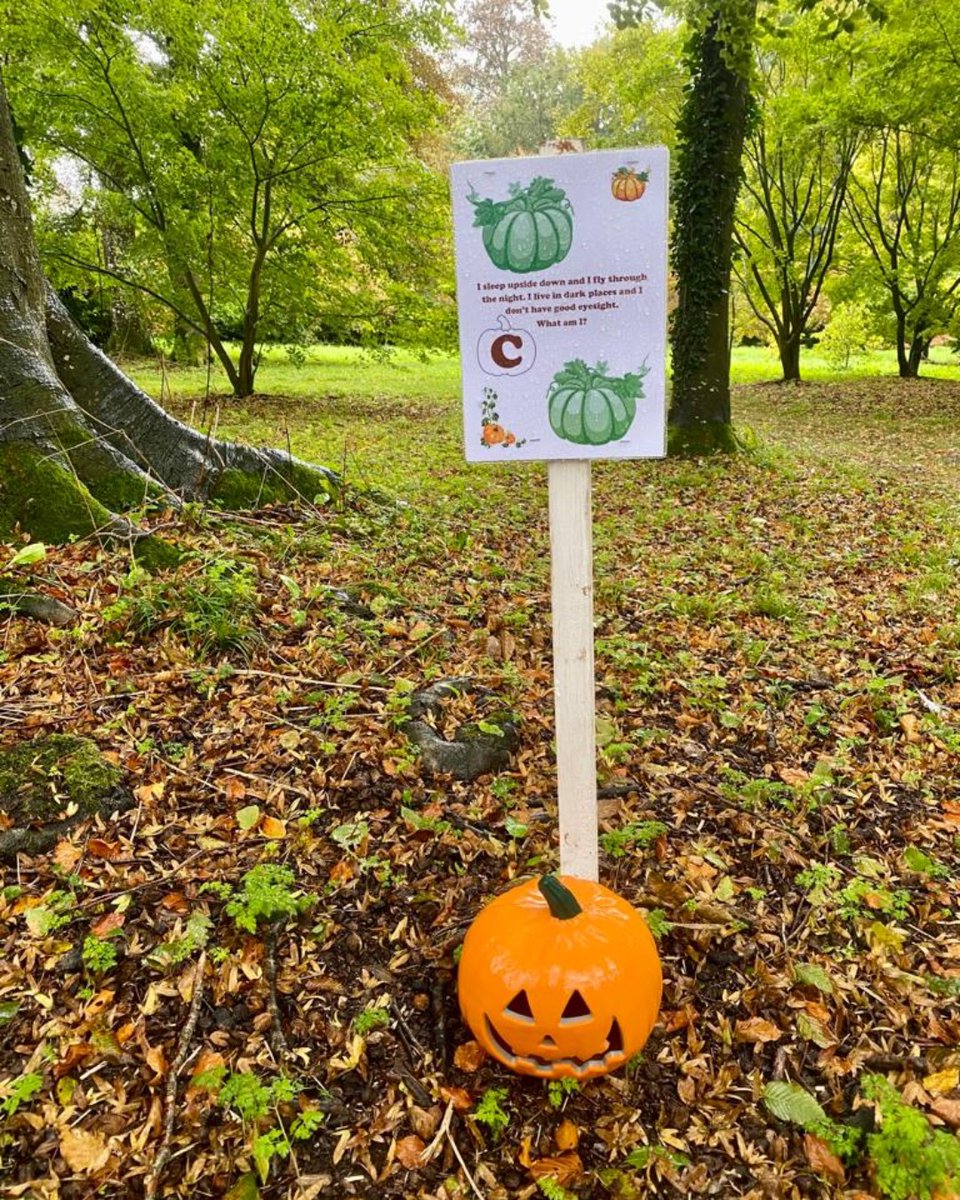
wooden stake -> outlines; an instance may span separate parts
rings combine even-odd
[[[554,677],[561,874],[597,881],[598,877],[598,826],[596,768],[591,479],[591,462],[583,460],[549,461],[548,466]]]

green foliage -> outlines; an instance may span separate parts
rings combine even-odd
[[[651,820],[630,823],[618,829],[608,831],[602,834],[599,840],[602,850],[614,858],[624,857],[629,851],[649,845],[667,832],[667,827],[663,822]]]
[[[43,1084],[43,1076],[35,1072],[29,1072],[20,1076],[5,1086],[6,1095],[0,1102],[0,1113],[9,1118],[15,1115],[20,1107],[26,1105],[41,1091]]]
[[[549,1081],[547,1085],[547,1094],[548,1102],[552,1108],[557,1109],[561,1108],[568,1097],[578,1092],[580,1086],[578,1080],[571,1078],[563,1078]]]
[[[659,1144],[638,1147],[631,1152],[624,1161],[626,1165],[640,1170],[644,1170],[653,1163],[659,1160],[667,1163],[676,1168],[688,1166],[690,1162],[689,1156]]]
[[[541,1193],[548,1200],[576,1200],[575,1194],[564,1188],[557,1180],[550,1177],[540,1177],[537,1181],[537,1185]]]
[[[158,946],[151,952],[151,956],[160,966],[175,966],[181,963],[208,944],[212,927],[212,920],[205,914],[198,911],[190,914],[187,920],[183,937],[173,939]],[[232,890],[226,887],[226,898],[232,895]],[[203,884],[200,889],[201,893],[208,884]]]
[[[88,935],[84,940],[81,952],[82,959],[85,969],[90,975],[97,976],[106,974],[116,966],[118,959],[118,951],[115,942],[92,935]]]
[[[802,1086],[785,1081],[772,1081],[765,1086],[763,1096],[765,1106],[778,1119],[791,1122],[824,1139],[833,1151],[846,1162],[855,1162],[863,1152],[868,1156],[879,1192],[884,1200],[930,1200],[943,1189],[955,1189],[960,1183],[960,1141],[953,1135],[932,1127],[921,1111],[904,1102],[897,1090],[882,1076],[866,1075],[861,1084],[862,1094],[875,1105],[876,1130],[865,1134],[859,1127],[840,1125],[827,1116],[820,1104]]]
[[[238,928],[255,935],[262,924],[275,925],[298,918],[312,903],[311,898],[295,894],[296,879],[293,871],[288,867],[274,863],[262,863],[253,868],[242,877],[240,891],[225,905],[225,911],[235,922]]]
[[[365,1035],[388,1026],[390,1022],[389,1010],[385,1006],[371,1005],[358,1014],[353,1023],[356,1034]]]
[[[839,303],[832,309],[829,320],[824,330],[818,335],[817,344],[819,352],[834,370],[847,370],[854,359],[881,347],[882,341],[875,331],[875,323],[863,301],[846,301]]]
[[[111,249],[104,289],[138,299],[140,313],[155,323],[176,316],[179,336],[210,337],[237,395],[249,393],[263,338],[302,343],[321,329],[347,338],[434,344],[450,334],[450,306],[440,295],[447,263],[442,252],[444,182],[423,161],[441,111],[429,56],[446,38],[447,16],[443,5],[390,2],[378,9],[375,35],[366,6],[340,10],[315,4],[307,21],[294,0],[248,5],[237,0],[139,0],[120,9],[77,0],[52,6],[27,1],[11,38],[27,56],[30,67],[11,75],[14,103],[32,145],[46,147],[43,164],[59,153],[88,165],[92,182],[67,221],[54,212],[42,231],[44,245],[58,265],[57,283],[88,290],[103,264],[98,239],[108,230]],[[33,92],[31,72],[41,73],[46,86]],[[54,172],[45,170],[46,190],[55,189]]]
[[[496,1141],[511,1122],[509,1115],[502,1106],[509,1094],[507,1088],[487,1088],[474,1108],[473,1116],[476,1121],[486,1126]]]
[[[866,1149],[875,1169],[877,1186],[885,1200],[929,1200],[941,1189],[955,1190],[960,1183],[960,1141],[952,1134],[931,1127],[923,1113],[904,1102],[894,1087],[883,1076],[871,1075],[863,1080],[863,1094],[875,1102],[880,1128],[866,1137]]]
[[[661,909],[655,909],[647,911],[646,918],[648,927],[653,937],[658,940],[665,936],[673,927],[674,923],[667,919],[665,912]]]
[[[173,575],[153,576],[136,566],[124,580],[120,598],[104,610],[104,620],[125,624],[134,634],[145,634],[168,628],[181,634],[196,650],[200,657],[210,657],[232,651],[248,654],[262,639],[256,623],[258,600],[255,570],[248,564],[241,564],[227,557],[207,558],[197,556]]]

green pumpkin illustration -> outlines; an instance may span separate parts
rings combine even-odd
[[[476,208],[474,226],[482,228],[483,244],[492,262],[497,268],[515,273],[527,273],[545,269],[562,261],[570,250],[573,234],[573,209],[564,192],[550,179],[536,176],[526,188],[517,183],[510,185],[508,201],[498,201],[478,198],[474,192],[468,198]]]
[[[578,359],[567,363],[553,378],[548,394],[548,413],[551,427],[557,436],[579,445],[599,446],[622,438],[630,428],[636,414],[638,400],[643,397],[642,378],[650,371],[646,365],[621,377],[609,377],[607,365],[601,362],[591,369],[583,360]]]

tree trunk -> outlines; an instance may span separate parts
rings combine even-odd
[[[43,276],[34,239],[29,204],[0,73],[0,530],[8,534],[17,527],[44,541],[57,541],[94,532],[137,536],[133,527],[113,514],[141,503],[150,492],[216,500],[234,508],[331,492],[337,484],[331,472],[305,464],[285,454],[210,440],[171,417],[130,381],[79,330]]]
[[[785,331],[783,336],[778,340],[778,350],[781,363],[783,382],[800,382],[800,363],[802,328],[797,327]]]
[[[672,327],[673,389],[669,418],[671,452],[700,454],[735,449],[736,443],[731,423],[729,313],[734,214],[739,184],[749,99],[746,75],[729,64],[733,49],[723,41],[716,13],[705,30],[694,35],[691,45],[693,78],[679,121],[675,200],[674,266],[678,276],[679,296]],[[752,36],[754,6],[748,3],[747,36]]]
[[[901,367],[900,376],[906,378],[918,378],[921,364],[924,354],[925,339],[922,333],[915,332],[912,338],[908,352],[905,357],[905,370]]]

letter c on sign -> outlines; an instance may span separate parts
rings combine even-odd
[[[523,362],[522,355],[517,355],[513,357],[508,357],[504,346],[511,346],[518,352],[523,344],[523,338],[515,333],[507,333],[497,336],[492,342],[490,354],[491,358],[496,365],[507,370],[517,367]]]
[[[499,328],[492,328],[482,332],[477,345],[477,357],[480,368],[488,375],[519,375],[531,370],[536,358],[536,344],[529,331],[513,327],[506,316],[501,315],[498,319]]]

